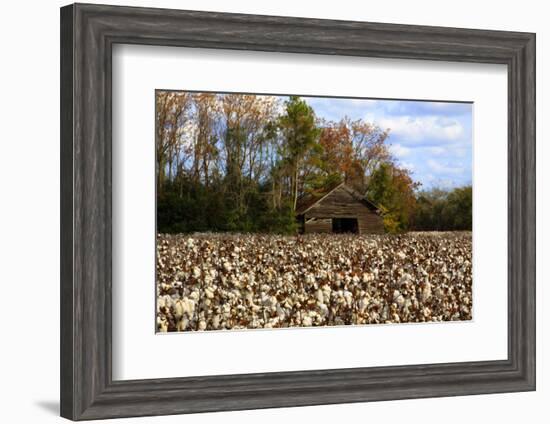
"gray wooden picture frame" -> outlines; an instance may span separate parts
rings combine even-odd
[[[75,4],[61,8],[61,367],[61,416],[76,420],[281,407],[535,390],[535,35],[531,33],[509,32],[232,14]],[[111,138],[111,51],[115,43],[251,50],[263,51],[506,64],[508,74],[508,359],[490,361],[215,376],[123,381],[112,381],[111,322],[112,153]]]

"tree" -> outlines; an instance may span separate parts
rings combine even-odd
[[[227,200],[227,208],[231,210],[231,221],[237,221],[245,219],[249,211],[253,197],[259,186],[267,177],[267,169],[264,158],[268,149],[270,133],[269,127],[271,122],[275,120],[278,100],[272,96],[264,96],[233,94],[226,94],[221,96],[222,113],[221,132],[221,141],[225,162],[225,174],[224,178]]]
[[[455,230],[472,230],[472,186],[467,186],[465,187],[454,189],[449,195],[447,199],[447,204],[443,211],[444,214],[447,218],[449,223],[449,227]]]
[[[422,191],[417,194],[416,209],[415,208],[413,227],[418,230],[438,231],[457,230],[472,230],[472,186],[466,186],[453,189],[451,191],[434,188],[428,191]]]
[[[412,179],[408,170],[400,168],[390,162],[383,162],[374,171],[369,180],[369,187],[367,193],[368,198],[381,207],[384,214],[384,225],[387,232],[399,232],[406,231],[409,227],[414,211],[416,205],[415,190],[418,186]]]
[[[320,172],[315,176],[317,184],[325,178],[329,181],[333,181],[337,178],[362,193],[366,191],[368,178],[372,173],[379,163],[391,161],[392,157],[385,143],[388,135],[388,131],[383,131],[377,126],[359,119],[354,121],[345,116],[340,122],[320,121],[321,131],[319,143],[322,148],[321,158],[314,164]]]
[[[191,105],[191,94],[184,92],[169,92],[163,91],[157,93],[156,100],[156,163],[157,185],[157,192],[161,194],[167,171],[171,179],[174,163],[178,161],[174,159],[179,157],[182,140]]]
[[[320,131],[316,124],[316,120],[314,111],[304,100],[297,96],[292,96],[285,103],[285,113],[280,117],[278,122],[283,140],[282,150],[283,154],[283,161],[290,175],[290,186],[292,210],[296,211],[297,200],[300,193],[300,172],[304,157],[309,150],[315,147],[317,143]]]
[[[400,168],[390,154],[386,140],[390,132],[364,120],[352,120],[346,117],[336,122],[317,119],[312,108],[301,97],[291,96],[283,105],[278,97],[240,94],[223,94],[158,91],[156,97],[157,225],[161,232],[229,231],[293,233],[296,227],[295,213],[298,198],[305,193],[320,194],[336,184],[343,181],[371,199],[384,210],[384,223],[389,232],[399,232],[412,228],[420,230],[470,230],[472,225],[472,188],[468,186],[449,191],[435,189],[419,192],[408,171]]]
[[[207,188],[211,179],[211,166],[218,156],[218,152],[216,132],[216,125],[219,118],[220,109],[218,97],[214,94],[210,93],[198,93],[193,96],[195,113],[194,118],[195,137],[193,139],[193,160],[191,172],[193,179],[197,182],[202,180]]]

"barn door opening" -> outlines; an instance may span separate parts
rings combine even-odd
[[[355,218],[332,218],[332,229],[333,233],[353,233],[358,234],[358,220]]]

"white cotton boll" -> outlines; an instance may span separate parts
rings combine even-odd
[[[191,317],[194,313],[195,309],[195,302],[191,299],[183,299],[181,303],[182,309],[182,313],[188,314],[186,315]]]
[[[379,322],[380,320],[380,315],[377,310],[376,312],[375,310],[369,313],[370,318],[375,322]]]
[[[408,285],[412,280],[412,276],[408,273],[405,272],[401,277],[399,281],[399,284],[403,286],[404,285]]]
[[[165,295],[164,297],[163,295],[164,301],[164,306],[167,308],[172,308],[174,305],[174,299],[169,295]]]
[[[344,298],[347,305],[350,307],[353,301],[353,294],[350,292],[346,290],[343,293]]]
[[[207,329],[223,329],[285,327],[324,325],[362,324],[388,322],[437,321],[466,319],[471,317],[471,234],[453,233],[410,233],[396,237],[367,235],[360,236],[315,234],[295,237],[248,234],[233,235],[212,233],[189,236],[158,234],[157,239],[157,298],[158,328],[182,331],[197,330],[201,321],[205,321]],[[202,313],[197,316],[198,304]]]
[[[318,289],[317,289],[315,294],[316,298],[319,303],[323,303],[324,301],[324,294],[322,289],[320,288]]]
[[[220,317],[219,315],[215,315],[212,319],[212,326],[214,329],[218,329],[220,324]]]
[[[165,318],[157,317],[157,327],[160,332],[167,332],[168,330],[168,323],[166,319]]]
[[[184,318],[177,322],[177,330],[179,331],[183,331],[187,329],[189,322],[190,321],[186,318]]]
[[[204,320],[200,320],[199,322],[198,329],[201,330],[201,331],[206,329],[207,325],[205,321]]]
[[[160,309],[165,307],[165,302],[163,297],[158,297],[157,300],[157,312],[161,310]]]
[[[207,298],[209,299],[213,299],[214,297],[214,289],[207,287],[204,291]]]
[[[277,304],[277,301],[275,296],[269,296],[265,294],[262,294],[261,301],[263,306],[270,308],[276,304]]]
[[[286,317],[286,313],[284,309],[278,304],[276,306],[276,312],[278,317],[280,321],[283,321]]]
[[[431,297],[432,295],[431,288],[431,284],[427,281],[426,281],[422,290],[421,294],[421,298],[423,302],[424,302],[428,301]]]
[[[367,298],[364,297],[360,299],[358,303],[359,311],[363,314],[366,310],[369,304],[369,302]]]
[[[387,321],[389,313],[389,310],[388,305],[385,305],[382,311],[381,318],[383,321]]]
[[[403,308],[403,307],[405,303],[405,298],[401,295],[398,296],[398,297],[394,299],[399,308]]]
[[[183,302],[181,299],[177,299],[174,305],[174,317],[178,320],[179,320],[183,317],[184,311]]]
[[[239,288],[243,287],[243,285],[240,279],[235,276],[232,276],[231,281],[233,285],[237,288]]]

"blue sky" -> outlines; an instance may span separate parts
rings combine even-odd
[[[410,170],[414,180],[422,183],[421,190],[436,187],[447,189],[472,184],[472,113],[473,105],[469,103],[458,103],[421,101],[318,98],[312,97],[303,97],[313,108],[317,116],[329,120],[338,121],[345,116],[354,120],[360,118],[376,124],[381,128],[390,130],[387,141],[393,154],[400,165]]]

